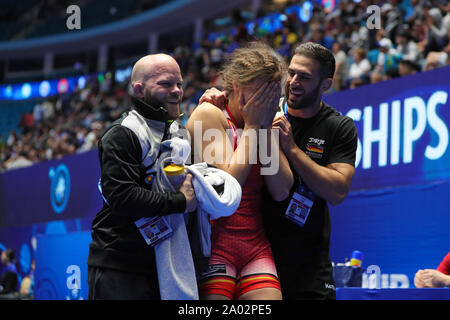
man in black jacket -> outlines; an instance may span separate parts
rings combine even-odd
[[[173,121],[179,117],[179,106],[183,95],[181,71],[176,61],[170,56],[163,54],[143,56],[134,66],[131,77],[131,83],[133,91],[133,107],[112,125],[103,135],[98,144],[101,175],[99,186],[104,200],[103,207],[94,220],[92,226],[92,241],[89,248],[88,267],[89,299],[160,299],[154,250],[153,246],[149,245],[134,222],[144,217],[164,216],[169,214],[193,212],[196,208],[197,202],[191,181],[192,177],[189,173],[178,192],[159,193],[151,190],[152,180],[156,171],[154,165],[159,155],[161,141],[171,139],[171,133],[177,131],[178,123]]]

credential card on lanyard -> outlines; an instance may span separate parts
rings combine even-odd
[[[303,227],[306,222],[309,215],[311,209],[314,203],[315,196],[305,185],[300,185],[298,192],[294,193],[292,198],[285,213],[285,217],[299,226]]]

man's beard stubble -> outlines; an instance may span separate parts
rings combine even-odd
[[[167,113],[169,117],[170,120],[174,120],[178,118],[180,115],[180,108],[181,98],[175,97],[174,95],[174,98],[178,98],[178,107],[176,113],[176,114],[167,108],[164,102],[154,96],[147,91],[145,94],[144,101],[151,106],[157,109],[163,108]]]
[[[161,101],[152,95],[147,91],[145,91],[144,96],[144,102],[157,109],[164,108],[165,110],[165,107],[164,102]]]

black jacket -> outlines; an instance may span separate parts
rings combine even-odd
[[[159,153],[160,142],[169,137],[168,130],[170,124],[164,109],[156,109],[140,100],[134,100],[134,106],[132,110],[123,114],[102,136],[98,144],[98,148],[101,171],[101,192],[104,200],[103,206],[94,219],[92,225],[92,241],[89,248],[88,265],[130,272],[156,275],[156,267],[153,247],[148,246],[135,225],[135,221],[142,217],[167,215],[173,213],[185,212],[186,204],[185,196],[181,192],[171,193],[159,193],[151,191],[152,168]]]

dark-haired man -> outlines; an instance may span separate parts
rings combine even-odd
[[[265,213],[266,232],[272,247],[284,299],[335,299],[335,290],[329,253],[331,224],[329,215],[328,202],[334,205],[341,203],[347,195],[355,170],[354,166],[357,144],[357,134],[355,125],[349,117],[343,116],[335,109],[322,101],[322,95],[332,84],[335,67],[334,55],[323,46],[313,43],[306,43],[298,46],[289,65],[285,88],[286,97],[283,106],[284,115],[274,119],[273,128],[278,128],[280,133],[280,144],[289,161],[294,174],[297,178],[290,196],[285,202],[274,202],[268,197],[263,197],[267,202]]]

